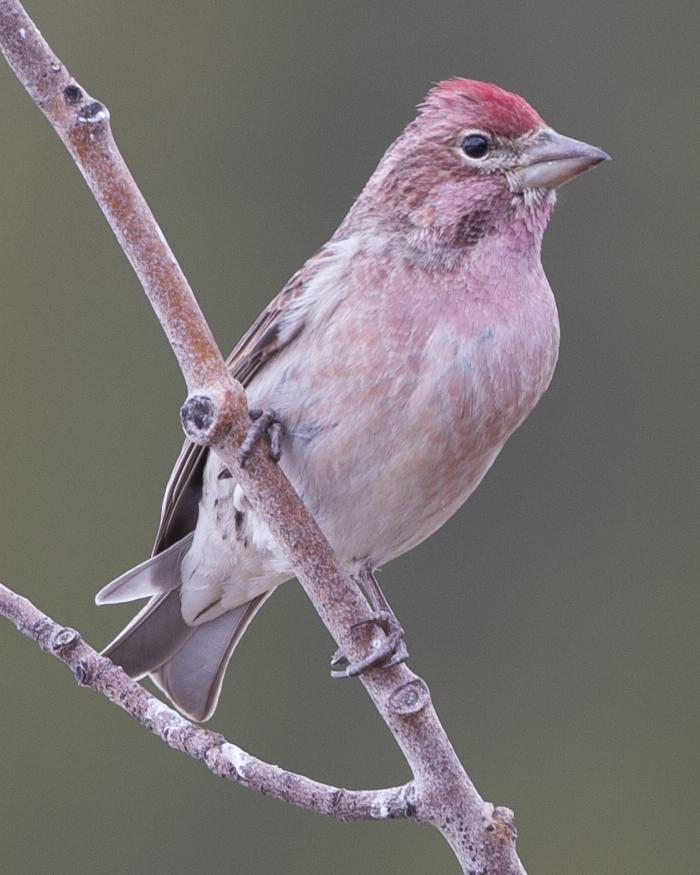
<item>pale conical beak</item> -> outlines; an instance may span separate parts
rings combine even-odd
[[[523,154],[521,166],[514,173],[515,190],[520,191],[528,189],[552,189],[558,187],[589,168],[610,159],[609,155],[600,149],[585,143],[562,135],[550,129],[545,129]]]

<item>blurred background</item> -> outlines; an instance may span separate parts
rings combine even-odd
[[[225,353],[287,278],[330,234],[433,80],[455,75],[491,80],[525,95],[556,129],[604,147],[616,160],[566,187],[545,240],[544,262],[561,311],[562,353],[553,386],[465,508],[427,543],[385,569],[381,579],[407,632],[412,666],[426,678],[449,734],[483,796],[516,809],[520,855],[532,875],[697,873],[698,835],[698,432],[697,146],[697,5],[689,2],[403,2],[243,2],[28,0],[28,11],[75,77],[111,110],[116,138],[194,288]],[[86,187],[51,129],[4,65],[0,69],[0,297],[0,578],[100,648],[132,614],[133,606],[95,608],[93,592],[150,553],[164,485],[182,441],[177,412],[186,390],[148,303]],[[1,621],[0,628],[0,844],[7,873],[448,873],[457,865],[437,832],[406,823],[341,825],[227,785],[145,732],[104,700],[76,686],[69,672]],[[289,583],[268,603],[236,654],[212,728],[266,759],[351,788],[405,781],[407,767],[358,683],[330,683],[327,664],[334,646],[298,585]]]

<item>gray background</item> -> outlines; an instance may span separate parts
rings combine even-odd
[[[697,343],[698,293],[694,272],[697,187],[696,4],[688,2],[320,2],[106,2],[34,0],[28,10],[79,81],[110,107],[118,141],[178,256],[225,352],[300,263],[328,237],[432,80],[459,74],[498,82],[525,95],[555,128],[605,147],[616,160],[566,188],[545,241],[544,261],[562,313],[562,356],[553,386],[468,505],[428,543],[386,568],[382,579],[407,630],[413,665],[428,681],[450,735],[484,797],[516,809],[522,859],[537,875],[696,872],[698,849]],[[93,591],[149,553],[164,483],[181,440],[177,413],[185,388],[148,304],[85,186],[49,127],[5,68],[0,68],[0,402],[2,411],[0,485],[0,578],[100,647],[131,614],[132,607],[96,609]],[[455,871],[454,860],[436,832],[405,824],[340,825],[229,786],[165,747],[100,698],[77,688],[66,670],[0,623],[0,845],[5,872],[430,873]],[[290,583],[268,604],[237,653],[212,727],[265,758],[333,782],[359,787],[404,781],[407,769],[358,683],[331,684],[326,665],[333,646],[299,587]]]

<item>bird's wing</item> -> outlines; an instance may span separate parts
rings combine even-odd
[[[245,386],[264,365],[304,330],[303,314],[295,312],[310,278],[323,258],[323,250],[294,275],[271,303],[261,314],[241,339],[227,360],[227,365],[235,378]],[[159,525],[152,556],[160,553],[192,531],[196,527],[203,472],[208,454],[207,448],[186,441],[176,463],[166,488]]]

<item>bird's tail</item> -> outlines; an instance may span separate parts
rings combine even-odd
[[[105,649],[102,653],[136,679],[150,673],[154,681],[183,713],[197,721],[207,720],[216,708],[224,675],[233,651],[250,622],[270,593],[264,593],[212,620],[195,626],[187,625],[181,616],[179,560],[189,547],[191,536],[187,538],[123,575],[98,593],[95,601],[99,604],[126,601],[150,595],[150,600],[145,606]]]

